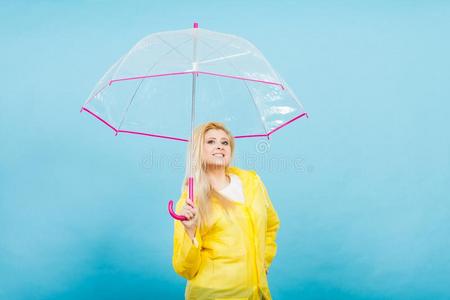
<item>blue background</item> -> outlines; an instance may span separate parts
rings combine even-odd
[[[450,271],[450,136],[449,132],[450,96],[450,3],[446,1],[192,1],[169,1],[2,1],[0,12],[1,60],[0,159],[0,299],[182,299],[185,281],[172,270],[172,221],[165,210],[168,199],[177,199],[183,174],[185,145],[181,143],[127,135],[115,137],[110,129],[79,109],[96,83],[111,64],[143,37],[153,32],[189,28],[195,20],[204,28],[238,35],[248,39],[258,47],[301,99],[311,118],[299,121],[276,133],[268,144],[256,140],[239,142],[236,164],[245,168],[256,169],[265,182],[282,222],[278,240],[279,249],[269,274],[269,282],[274,299],[448,299]]]

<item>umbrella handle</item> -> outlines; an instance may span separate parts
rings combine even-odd
[[[186,216],[182,215],[177,215],[173,209],[173,201],[171,200],[169,200],[168,207],[169,212],[172,217],[177,220],[182,221],[188,220],[188,218]],[[194,199],[194,180],[192,176],[190,176],[188,180],[189,197],[188,201],[190,199]],[[193,201],[192,204],[193,206]]]
[[[177,215],[173,209],[173,201],[171,200],[169,200],[168,205],[168,210],[170,214],[173,218],[177,220],[182,221],[188,220],[186,216],[182,215]]]

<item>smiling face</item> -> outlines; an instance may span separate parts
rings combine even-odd
[[[203,161],[209,166],[221,166],[225,167],[229,164],[231,157],[231,150],[230,141],[229,137],[226,132],[220,129],[210,129],[205,133],[205,137],[203,147]]]

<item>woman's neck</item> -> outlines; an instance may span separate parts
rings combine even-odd
[[[229,178],[226,173],[225,171],[225,167],[219,166],[221,167],[212,167],[208,168],[207,173],[207,175],[212,186],[215,190],[219,190],[225,187],[229,184]]]

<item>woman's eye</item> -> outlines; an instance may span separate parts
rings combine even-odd
[[[207,141],[208,144],[213,144],[215,142],[212,140]]]
[[[221,143],[224,145],[228,145],[228,143],[229,142],[225,141]]]

